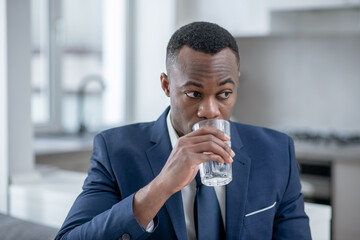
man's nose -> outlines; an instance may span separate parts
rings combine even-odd
[[[205,119],[209,119],[216,118],[220,116],[220,112],[217,100],[211,97],[207,98],[205,98],[200,104],[198,109],[198,113],[197,114],[199,118]]]

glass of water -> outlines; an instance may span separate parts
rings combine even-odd
[[[208,161],[210,162],[205,162],[199,165],[200,173],[201,180],[204,185],[209,186],[220,186],[228,184],[232,181],[232,164],[221,163],[214,161]],[[209,126],[220,130],[230,137],[230,122],[222,119],[207,119],[209,120],[204,120],[197,123],[192,127],[193,132],[194,131],[204,126]],[[225,142],[231,149],[231,140]],[[213,154],[205,152],[204,154]]]

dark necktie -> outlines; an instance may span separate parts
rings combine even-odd
[[[220,208],[218,200],[215,192],[214,187],[209,187],[202,184],[199,173],[198,173],[196,177],[196,195],[194,205],[194,213],[196,234],[198,240],[218,240],[225,239],[225,232],[224,225],[222,220]]]

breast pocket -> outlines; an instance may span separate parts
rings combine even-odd
[[[275,216],[276,202],[274,202],[268,205],[264,206],[263,206],[253,211],[246,213],[244,220],[244,236],[243,234],[244,239],[271,239],[272,237],[272,231],[274,218]]]

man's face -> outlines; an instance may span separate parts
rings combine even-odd
[[[229,120],[236,100],[237,93],[238,79],[240,75],[235,55],[228,47],[214,55],[204,53],[196,51],[186,46],[184,46],[180,51],[174,64],[169,71],[169,77],[162,73],[161,78],[162,87],[166,94],[170,97],[171,105],[171,120],[174,128],[180,136],[184,135],[192,131],[191,128],[197,122],[202,120],[215,118]]]

